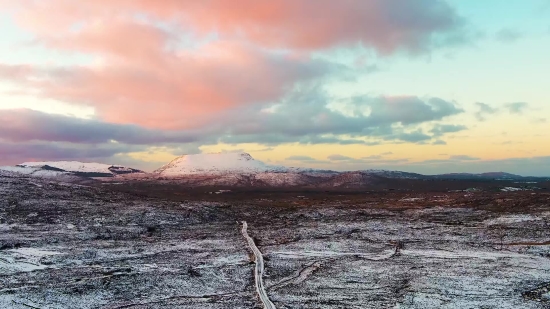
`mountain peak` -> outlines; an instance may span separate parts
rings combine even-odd
[[[260,161],[255,160],[250,154],[243,152],[225,152],[221,153],[212,153],[184,155],[176,158],[169,163],[153,172],[162,176],[173,177],[196,174],[220,174],[235,173],[244,174],[255,173],[279,170],[283,168],[269,166]]]

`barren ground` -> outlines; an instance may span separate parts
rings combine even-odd
[[[279,308],[550,308],[550,194],[544,191],[500,192],[418,192],[232,192],[216,195],[199,192],[185,194],[185,189],[172,186],[164,191],[147,192],[126,187],[122,190],[115,185],[92,187],[56,183],[16,177],[0,177],[0,308],[263,308],[255,288],[253,254],[241,231],[243,220],[248,223],[248,232],[263,255],[265,270],[263,280],[268,298]]]

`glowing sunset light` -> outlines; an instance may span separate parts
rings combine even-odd
[[[10,165],[28,161],[76,160],[129,165],[148,171],[178,155],[206,152],[247,151],[259,160],[281,165],[339,170],[390,169],[424,173],[504,171],[523,175],[550,176],[550,92],[548,85],[550,42],[550,6],[543,0],[479,1],[455,0],[302,0],[258,1],[124,0],[110,1],[32,0],[0,1],[0,27],[3,39],[0,43],[0,165]]]

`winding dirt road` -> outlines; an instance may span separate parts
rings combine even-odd
[[[263,305],[265,309],[276,309],[275,305],[271,302],[266,292],[263,281],[264,265],[263,255],[262,254],[255,244],[253,239],[248,235],[247,228],[247,222],[242,220],[242,234],[245,238],[254,255],[255,269],[254,273],[256,290]]]

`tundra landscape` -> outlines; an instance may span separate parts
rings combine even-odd
[[[411,179],[393,172],[364,172],[362,184],[353,176],[345,184],[330,182],[332,187],[313,180],[314,186],[300,182],[300,186],[243,186],[234,182],[189,186],[193,179],[263,178],[257,173],[271,173],[246,169],[260,164],[245,154],[216,154],[177,160],[171,167],[200,169],[202,173],[169,178],[120,167],[111,170],[126,170],[141,174],[130,178],[128,173],[88,177],[78,173],[102,172],[97,166],[81,163],[4,167],[0,172],[0,308],[404,308],[548,308],[550,301],[550,194],[547,178],[520,184],[518,180],[470,179],[464,175],[450,179]],[[206,168],[195,160],[221,155],[230,167]],[[297,179],[297,170],[278,174],[279,178]]]
[[[550,0],[16,0],[0,0],[0,309],[550,309]]]

